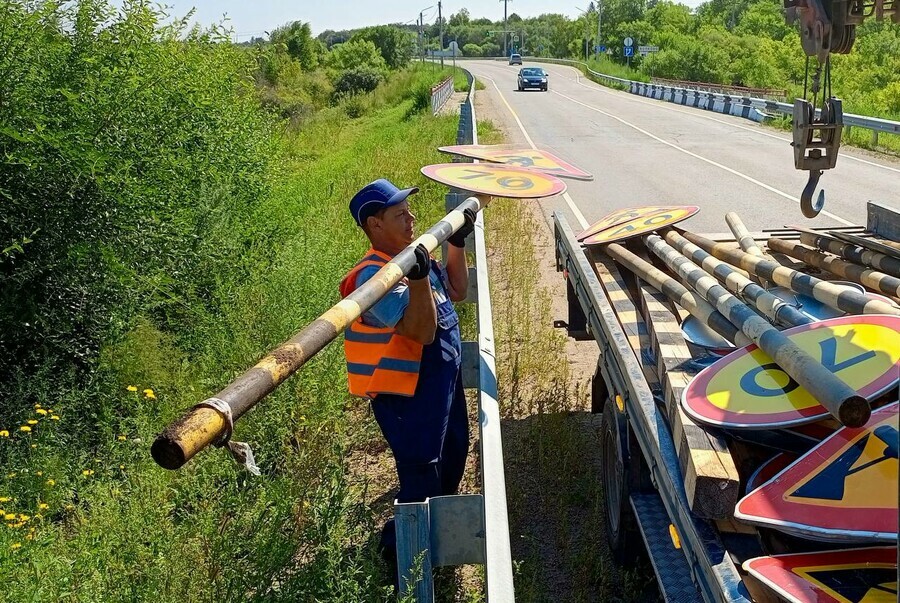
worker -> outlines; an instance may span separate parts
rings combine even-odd
[[[399,482],[398,503],[417,502],[433,496],[456,494],[463,474],[469,445],[468,423],[461,374],[461,341],[457,314],[451,302],[464,300],[468,286],[468,271],[464,245],[474,226],[475,212],[466,208],[464,225],[448,238],[446,267],[433,259],[422,244],[415,248],[416,263],[403,280],[344,332],[350,394],[370,399],[374,416],[393,453]],[[418,188],[400,189],[384,178],[365,185],[349,202],[350,214],[370,241],[371,248],[342,281],[340,289],[343,298],[367,281],[387,262],[413,242],[416,219],[410,209],[408,199]],[[378,550],[393,570],[396,566],[396,538],[393,518],[383,528]]]

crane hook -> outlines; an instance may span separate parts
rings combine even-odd
[[[825,202],[825,197],[824,190],[820,190],[815,203],[813,203],[813,197],[815,189],[822,174],[822,170],[810,170],[809,179],[803,190],[800,200],[801,210],[804,216],[808,218],[814,218],[820,213],[824,206]]]

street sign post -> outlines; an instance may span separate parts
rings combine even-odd
[[[628,58],[632,57],[634,54],[634,47],[632,46],[625,46],[623,50],[624,50],[624,56]]]
[[[633,45],[633,39],[630,37],[626,37],[623,41],[623,45],[626,47],[632,47]]]

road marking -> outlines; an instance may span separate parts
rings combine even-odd
[[[705,114],[701,111],[691,111],[677,108],[677,104],[666,101],[650,101],[641,96],[628,93],[628,96],[622,96],[587,78],[578,72],[574,80],[576,84],[593,91],[597,91],[623,99],[664,109],[730,126],[791,144],[792,140],[754,128],[715,118]],[[900,169],[867,160],[843,153],[841,157],[886,170],[900,173]],[[593,86],[584,83],[583,79],[592,82]]]
[[[524,127],[518,116],[508,102],[494,79],[482,75],[481,77],[491,82],[494,86],[502,101],[512,115],[528,143],[532,149],[538,149]],[[579,222],[582,228],[586,228],[590,225],[571,197],[568,192],[564,192],[563,197],[574,215]]]
[[[769,191],[799,204],[800,199],[764,183],[738,171],[692,152],[673,143],[667,141],[643,129],[612,114],[587,104],[552,89],[551,92],[579,105],[604,115],[638,131],[647,136],[663,144],[741,178]],[[831,218],[845,225],[854,225],[853,223],[832,213],[823,210],[820,214]]]

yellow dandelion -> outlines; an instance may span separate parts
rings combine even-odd
[[[42,416],[46,416],[48,413],[48,411],[44,409],[38,408],[35,412],[40,415]]]
[[[43,472],[41,471],[36,471],[36,475],[38,476],[42,476],[43,474]]]
[[[9,437],[9,431],[7,430],[0,430],[0,437]]]
[[[36,425],[38,422],[39,421],[32,419],[30,419],[26,422],[30,425]]]
[[[148,388],[148,389],[143,390],[143,393],[146,398],[151,399],[156,399],[156,396],[153,390]]]
[[[31,540],[34,538],[34,534],[30,532],[25,536],[26,540]]]
[[[43,407],[42,406],[40,403],[35,403],[34,406],[35,409],[39,409]]]
[[[60,417],[56,415],[53,415],[49,418],[52,418],[50,419],[56,421],[60,420]]]
[[[46,503],[39,503],[38,508],[38,509],[43,510],[45,510],[49,508],[49,505]]]
[[[13,521],[16,519],[16,515],[12,513],[5,513],[4,516],[4,520],[7,521]]]
[[[43,515],[39,513],[34,516],[34,519],[38,520],[42,520],[43,519]]]
[[[94,474],[94,471],[92,470],[86,469],[81,473],[85,476],[89,476]]]
[[[66,510],[74,510],[74,505],[70,504],[66,504],[65,507]]]
[[[122,470],[124,470],[125,466],[123,465],[119,465],[119,469]]]
[[[36,449],[38,447],[37,444],[31,444],[31,448],[34,449]]]
[[[126,441],[127,439],[128,438],[124,435],[119,435],[117,438],[118,441]]]
[[[0,497],[0,503],[4,503],[9,502],[12,500],[11,497]]]
[[[16,473],[14,472],[7,474],[6,478],[12,478],[16,477]]]
[[[56,480],[48,479],[47,481],[47,485],[50,486],[55,486],[56,484]]]
[[[30,427],[26,425],[22,425],[24,426],[20,426],[19,430],[23,432],[31,432],[31,427]]]
[[[21,543],[16,542],[16,543],[11,544],[10,548],[13,550],[16,550],[22,547]]]
[[[136,392],[138,388],[136,386],[132,385],[128,385],[126,388],[127,391],[132,392]]]
[[[19,514],[18,519],[23,522],[27,522],[30,518],[30,516],[23,514]]]

